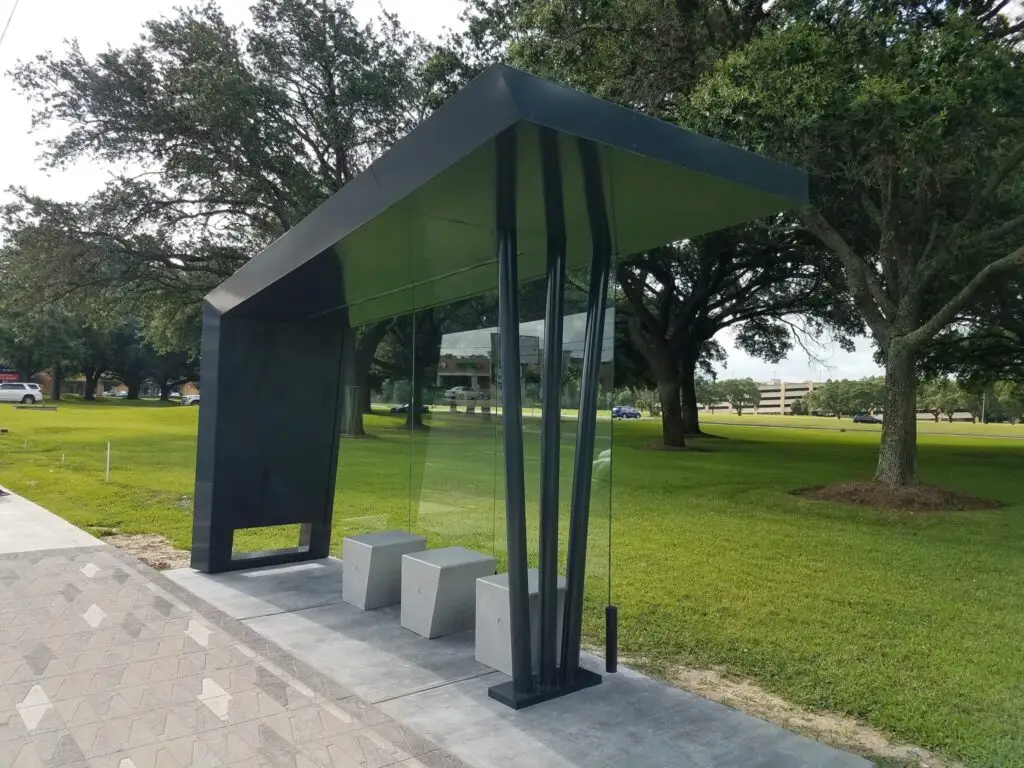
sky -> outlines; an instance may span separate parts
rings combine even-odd
[[[170,15],[174,7],[187,3],[181,0],[20,0],[0,52],[0,202],[8,200],[6,189],[11,185],[25,186],[33,193],[59,199],[82,199],[102,186],[112,171],[98,164],[80,163],[71,168],[48,172],[39,166],[37,141],[44,135],[31,132],[31,108],[15,91],[7,73],[17,62],[49,50],[62,51],[66,39],[77,38],[86,55],[94,54],[109,46],[120,47],[136,41],[144,21],[162,15]],[[735,348],[727,333],[719,339],[730,356],[719,377],[750,377],[755,379],[820,380],[831,378],[854,378],[878,374],[868,340],[859,340],[855,353],[847,353],[826,341],[813,350],[813,358],[799,348],[777,365],[751,358]],[[368,21],[376,15],[380,6],[398,16],[405,26],[432,40],[449,28],[457,28],[462,0],[354,0],[356,16]],[[221,0],[220,4],[228,20],[239,24],[247,19],[250,0]],[[0,0],[0,26],[6,21],[15,0]]]

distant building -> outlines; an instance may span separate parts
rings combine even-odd
[[[491,387],[492,369],[490,356],[486,355],[462,355],[446,354],[441,356],[437,368],[437,378],[436,385],[440,388],[447,389],[457,386],[466,386],[483,391],[488,391]]]
[[[816,383],[812,381],[790,382],[779,380],[771,380],[758,383],[758,388],[761,394],[759,406],[755,409],[746,410],[743,412],[758,415],[792,415],[792,405],[798,400],[805,400],[810,393],[814,391]],[[715,405],[715,411],[734,412],[729,402],[723,402]],[[708,406],[701,404],[701,410],[711,410]]]
[[[760,402],[756,410],[756,414],[788,415],[792,414],[792,404],[798,400],[806,400],[807,396],[814,391],[815,385],[814,381],[790,382],[779,380],[773,380],[765,382],[759,382],[758,387],[761,393]]]

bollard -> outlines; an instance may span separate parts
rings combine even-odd
[[[109,483],[110,473],[110,459],[111,445],[109,441],[107,444],[106,461],[105,482]]]

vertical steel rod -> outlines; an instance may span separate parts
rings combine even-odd
[[[557,135],[551,128],[539,128],[547,240],[547,285],[544,336],[545,354],[543,376],[541,458],[541,490],[539,532],[540,686],[552,687],[558,684],[557,665],[559,648],[557,598],[558,560],[558,538],[561,394],[566,235],[561,171]]]
[[[523,445],[518,293],[518,260],[516,230],[516,169],[517,155],[516,128],[512,127],[497,137],[497,205],[499,317],[503,440],[505,469],[505,498],[513,689],[524,694],[534,691],[529,610]]]
[[[605,202],[599,157],[596,146],[590,140],[578,139],[579,151],[593,247],[581,387],[581,398],[576,438],[566,579],[567,583],[565,602],[560,671],[564,684],[573,684],[579,665],[590,498],[596,425],[596,417],[605,312],[612,257],[611,234]]]

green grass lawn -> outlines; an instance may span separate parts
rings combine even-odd
[[[729,440],[701,439],[698,451],[649,451],[660,435],[657,421],[615,423],[611,490],[613,534],[609,581],[607,481],[596,481],[589,556],[587,632],[596,641],[609,585],[620,610],[620,651],[658,671],[676,664],[724,667],[802,705],[850,713],[895,736],[976,766],[1024,766],[1024,441],[940,436],[922,428],[920,461],[923,479],[1006,502],[999,510],[940,514],[874,512],[791,496],[796,487],[871,476],[878,429],[819,430],[754,428],[734,417],[708,430]],[[0,424],[12,432],[0,437],[0,482],[88,530],[163,533],[181,548],[189,545],[197,409],[106,402],[93,405],[69,403],[56,412],[28,412],[0,406]],[[391,525],[425,532],[432,546],[456,543],[503,552],[503,511],[493,498],[501,486],[498,426],[478,420],[434,414],[430,431],[411,438],[395,417],[377,416],[367,421],[372,437],[342,442],[335,519],[335,545],[346,534]],[[539,458],[536,424],[527,418],[526,462],[531,523],[535,520]],[[254,548],[286,544],[293,531],[259,531],[240,538],[239,546]],[[568,497],[572,427],[568,422],[563,442],[563,495]],[[102,482],[106,441],[112,444],[111,484]],[[967,435],[997,428],[954,424]],[[610,424],[603,421],[601,444],[606,446]],[[787,423],[777,418],[759,417],[757,423]],[[807,422],[833,427],[834,419]]]
[[[739,417],[735,414],[719,411],[713,414],[708,413],[701,416],[704,421],[711,424],[732,425],[758,425],[814,428],[820,430],[837,430],[879,432],[881,425],[861,424],[854,424],[850,417],[789,416],[745,414]],[[947,422],[944,416],[941,421],[936,422],[930,418],[917,420],[918,434],[954,434],[968,436],[1016,438],[1024,439],[1024,424],[998,423],[981,424],[964,421]]]

